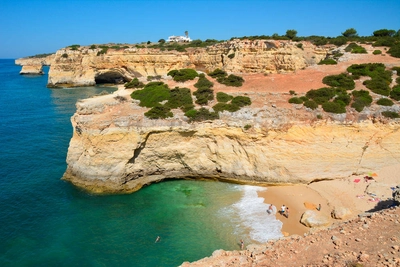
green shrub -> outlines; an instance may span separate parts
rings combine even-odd
[[[346,111],[345,106],[342,105],[336,102],[326,102],[322,104],[322,107],[324,111],[332,113],[346,113]]]
[[[371,77],[371,80],[364,81],[364,85],[372,91],[377,94],[388,96],[390,92],[390,88],[389,85],[392,79],[392,75],[391,71],[385,71],[385,65],[381,63],[369,63],[367,64],[354,64],[347,68],[347,71],[352,73],[354,77],[363,76],[367,76]]]
[[[400,42],[397,42],[395,45],[391,46],[391,48],[386,52],[389,54],[394,57],[399,58],[400,58]]]
[[[300,99],[304,102],[310,100],[305,96],[301,96]]]
[[[390,111],[385,111],[381,113],[384,117],[391,118],[399,118],[400,116],[398,113]]]
[[[296,43],[296,47],[297,47],[303,50],[303,44],[302,43],[298,43],[297,45]]]
[[[68,54],[67,53],[63,53],[62,56],[62,58],[68,58]]]
[[[185,110],[190,109],[194,107],[193,102],[193,98],[192,100],[190,89],[186,88],[181,88],[177,87],[175,88],[170,90],[170,97],[168,101],[165,105],[167,107],[171,109],[180,108],[185,111]]]
[[[106,54],[109,48],[110,47],[104,46],[100,46],[98,47],[102,49],[101,50],[97,52],[97,56],[104,54]]]
[[[194,92],[192,94],[196,96],[196,100],[195,102],[200,105],[207,105],[208,101],[210,101],[214,99],[214,93],[213,89],[206,87],[202,87],[200,88]]]
[[[53,55],[55,53],[40,53],[42,54],[37,54],[32,56],[28,56],[28,58],[43,58],[49,56],[49,55]]]
[[[351,106],[352,107],[357,111],[360,112],[365,108],[363,107],[369,106],[372,102],[372,97],[370,96],[368,91],[364,90],[359,90],[361,91],[354,91],[352,92],[353,98],[353,102]]]
[[[147,81],[161,80],[161,75],[156,75],[154,76],[147,76]]]
[[[333,98],[336,94],[336,90],[333,88],[324,87],[324,88],[317,89],[313,89],[309,91],[306,93],[306,97],[313,100],[318,104],[321,104],[328,101]]]
[[[339,94],[335,97],[334,102],[336,102],[340,104],[345,106],[349,105],[351,101],[351,97],[347,94],[344,92],[340,92],[342,93],[337,93]]]
[[[216,112],[211,112],[208,110],[204,108],[201,108],[198,110],[193,109],[186,112],[185,115],[186,116],[190,119],[191,122],[196,121],[214,120],[219,118],[218,113]]]
[[[69,45],[70,50],[79,50],[77,49],[81,46],[79,44],[75,44],[70,46]]]
[[[346,52],[357,53],[367,53],[366,49],[364,47],[360,46],[355,43],[350,43],[345,49]]]
[[[140,106],[145,107],[153,107],[161,105],[159,103],[165,100],[169,100],[170,98],[170,91],[167,85],[166,85],[162,82],[151,82],[147,84],[146,84],[144,88],[145,89],[137,90],[133,92],[132,91],[131,97],[134,99],[140,100]]]
[[[399,75],[400,77],[400,66],[394,66],[396,67],[392,67],[392,68],[393,71],[397,71],[397,75]]]
[[[396,82],[399,86],[400,85],[400,76],[396,78]],[[400,74],[400,73],[399,72],[399,74]]]
[[[210,77],[214,78],[218,78],[227,76],[227,73],[224,71],[220,69],[217,69],[207,75],[211,76]]]
[[[394,99],[395,100],[400,101],[400,85],[397,85],[393,87],[390,93],[390,98]]]
[[[318,108],[318,104],[314,101],[312,100],[308,100],[304,102],[304,106],[313,110],[316,110],[314,109]]]
[[[378,105],[387,106],[392,106],[394,104],[393,101],[389,100],[391,99],[386,98],[382,98],[380,99],[376,102]]]
[[[237,96],[232,99],[231,104],[236,105],[239,107],[242,107],[251,105],[251,99],[249,97],[243,96]]]
[[[389,96],[390,92],[390,87],[388,81],[380,77],[375,77],[370,80],[367,80],[363,82],[364,85],[373,92],[380,95]]]
[[[347,90],[351,90],[355,88],[355,83],[353,79],[348,75],[341,73],[343,74],[335,75],[331,75],[324,77],[322,81],[323,83],[332,87],[339,87]]]
[[[227,110],[225,111],[234,112],[240,110],[240,107],[234,104],[222,103],[218,103],[212,107],[215,112],[221,112]]]
[[[350,43],[350,45],[349,43],[345,49],[346,52],[350,52],[356,47],[357,47],[359,46],[355,43]]]
[[[140,82],[137,78],[133,78],[135,79],[131,79],[133,80],[129,82],[124,85],[126,89],[127,88],[142,88],[144,87],[144,83]]]
[[[173,70],[167,73],[169,74],[166,75],[172,76],[174,81],[179,82],[184,82],[189,80],[193,80],[194,78],[198,77],[198,73],[195,70],[191,69],[183,69],[179,70]]]
[[[322,46],[327,44],[328,42],[328,40],[324,37],[322,38],[317,38],[312,40],[312,43],[317,46]]]
[[[152,108],[148,111],[144,113],[145,116],[150,119],[164,119],[168,117],[173,117],[173,115],[169,108],[161,105],[160,105]]]
[[[346,38],[343,36],[338,36],[340,37],[333,38],[328,42],[332,44],[333,44],[339,47],[340,46],[341,46],[347,43],[347,38]]]
[[[353,48],[351,52],[351,53],[362,54],[366,54],[367,52],[365,48],[361,46],[356,46],[358,47]]]
[[[353,74],[354,75],[365,76],[374,77],[385,71],[385,65],[381,63],[367,63],[363,64],[354,64],[348,67],[347,70],[348,72]]]
[[[320,65],[336,65],[337,63],[338,62],[333,59],[329,58],[327,59],[322,60],[317,64]]]
[[[93,50],[97,48],[97,46],[93,44],[94,45],[91,45],[89,49],[92,49]]]
[[[204,74],[200,74],[199,77],[198,81],[194,84],[194,87],[199,88],[197,89],[202,88],[209,88],[213,87],[213,83],[206,78]]]
[[[250,129],[252,126],[248,124],[247,123],[244,127],[244,128],[246,131]]]
[[[303,100],[297,97],[294,97],[290,98],[288,102],[292,104],[302,104],[303,102]]]
[[[390,37],[386,37],[388,38],[380,38],[375,41],[375,42],[371,45],[375,47],[380,46],[385,46],[390,47],[394,45],[395,43],[395,39]]]
[[[335,60],[339,59],[342,55],[343,57],[343,53],[342,53],[335,51],[333,53],[333,57]]]
[[[239,87],[243,85],[244,80],[242,77],[231,74],[227,77],[221,77],[217,78],[217,81],[222,84],[229,86]]]
[[[296,92],[293,90],[291,90],[289,91],[290,95],[296,95]]]
[[[223,92],[218,92],[216,95],[216,97],[218,102],[222,102],[224,103],[228,102],[233,99],[233,96],[230,95]]]
[[[235,55],[234,53],[231,54],[230,55],[229,53],[228,58],[232,59],[236,56]]]
[[[382,51],[380,50],[375,50],[374,49],[373,54],[376,55],[382,54]]]

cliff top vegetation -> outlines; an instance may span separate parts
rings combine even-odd
[[[357,32],[354,28],[348,28],[337,37],[330,37],[314,35],[308,36],[297,36],[297,31],[294,29],[288,29],[284,35],[281,35],[275,33],[271,35],[260,35],[237,37],[232,37],[230,40],[288,40],[296,42],[308,41],[317,46],[321,46],[329,44],[337,46],[341,46],[347,43],[354,43],[347,49],[351,49],[355,53],[365,53],[365,51],[355,43],[367,44],[371,44],[376,47],[385,46],[390,48],[388,53],[395,57],[400,57],[400,30],[384,29],[375,30],[370,36],[359,36]],[[161,39],[157,42],[151,42],[149,41],[138,44],[120,44],[92,45],[88,47],[92,49],[102,48],[98,55],[106,53],[110,49],[118,50],[133,47],[140,48],[151,48],[170,51],[174,50],[180,52],[185,52],[187,48],[202,48],[211,46],[220,43],[225,42],[225,40],[208,39],[204,40],[196,39],[189,43],[167,42],[163,39]],[[80,45],[75,44],[67,47],[72,50],[78,50]]]

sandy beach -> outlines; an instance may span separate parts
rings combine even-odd
[[[282,231],[284,236],[296,234],[302,235],[311,229],[300,223],[301,215],[308,209],[315,209],[321,203],[321,209],[319,212],[330,219],[332,224],[338,223],[342,221],[331,218],[331,212],[336,207],[344,207],[351,210],[351,215],[344,220],[351,219],[364,212],[379,209],[380,205],[386,205],[386,200],[391,198],[391,187],[394,187],[400,183],[400,165],[389,166],[375,172],[358,175],[353,175],[344,179],[315,182],[308,185],[270,186],[267,190],[258,192],[259,197],[264,198],[264,202],[275,206],[278,212],[283,204],[289,208],[289,219],[277,213],[276,217],[283,222]],[[364,176],[369,176],[374,178],[365,182]]]

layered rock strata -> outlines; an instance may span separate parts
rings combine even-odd
[[[389,124],[373,123],[369,120],[360,122],[343,122],[328,120],[311,123],[306,112],[300,118],[293,109],[263,107],[259,108],[246,108],[234,113],[223,113],[220,120],[189,124],[183,114],[176,112],[174,118],[163,120],[149,120],[143,116],[144,109],[132,100],[121,101],[121,95],[129,99],[130,90],[124,90],[119,97],[115,95],[98,97],[82,101],[77,104],[77,111],[72,118],[74,132],[69,147],[67,161],[68,167],[63,178],[79,186],[95,192],[119,193],[130,192],[140,189],[143,185],[169,178],[211,178],[242,183],[269,184],[309,183],[321,179],[334,179],[346,177],[355,173],[360,174],[379,169],[385,166],[400,163],[400,124],[396,123]],[[250,125],[251,129],[245,130],[245,125]]]
[[[200,71],[209,72],[219,68],[231,73],[266,73],[291,72],[314,64],[325,58],[329,49],[315,46],[309,42],[298,43],[289,41],[259,40],[233,40],[203,48],[187,48],[185,52],[163,50],[156,48],[139,48],[131,46],[127,48],[118,50],[109,48],[106,53],[102,53],[100,48],[81,47],[76,50],[72,50],[68,47],[57,51],[49,72],[48,87],[79,86],[87,86],[102,83],[116,83],[116,81],[129,81],[134,78],[158,75],[164,76],[172,69],[192,68]]]

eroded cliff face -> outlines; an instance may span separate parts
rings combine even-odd
[[[233,40],[205,48],[187,48],[185,52],[172,51],[149,48],[139,48],[133,47],[117,50],[109,48],[105,54],[99,54],[101,48],[91,49],[87,47],[80,47],[77,51],[66,48],[58,50],[49,70],[48,87],[67,86],[85,86],[103,83],[114,83],[118,80],[129,81],[136,77],[160,75],[165,75],[172,69],[192,68],[200,71],[209,72],[219,68],[231,73],[266,73],[289,72],[304,68],[318,62],[325,57],[329,49],[317,47],[308,42],[302,42],[302,48],[298,47],[299,43],[287,41],[259,40],[252,41],[248,40]]]
[[[173,178],[212,178],[236,182],[268,184],[273,183],[307,183],[321,179],[334,179],[346,177],[354,173],[361,174],[399,163],[400,155],[400,123],[389,124],[374,123],[370,121],[358,122],[340,122],[328,120],[313,122],[309,120],[313,115],[296,116],[295,110],[268,107],[256,108],[246,108],[234,113],[224,113],[220,120],[189,124],[183,114],[177,112],[173,118],[164,120],[148,120],[143,115],[144,110],[131,100],[120,102],[115,94],[81,101],[77,105],[77,112],[72,118],[74,133],[69,147],[67,160],[68,166],[64,178],[79,186],[95,192],[119,193],[130,192],[140,189],[144,185],[164,179]],[[117,93],[129,98],[129,89]],[[251,129],[245,130],[245,125],[251,125]]]
[[[40,75],[44,74],[43,70],[43,66],[49,66],[54,59],[56,55],[49,55],[49,56],[37,58],[24,58],[16,59],[15,62],[16,65],[21,65],[22,67],[20,74],[29,74]]]

